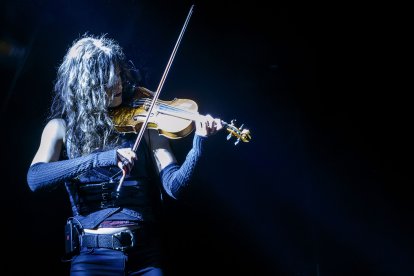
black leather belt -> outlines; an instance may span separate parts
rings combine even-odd
[[[101,247],[108,248],[116,250],[124,251],[135,246],[136,244],[136,238],[135,231],[128,230],[124,230],[114,234],[94,234],[86,233],[80,236],[80,242],[82,247]]]

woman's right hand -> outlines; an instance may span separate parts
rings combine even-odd
[[[136,160],[137,159],[136,154],[131,148],[120,148],[122,149],[117,149],[117,156],[118,160],[117,164],[120,169],[123,170],[125,169],[127,172],[128,173],[131,171],[134,164],[134,160]]]

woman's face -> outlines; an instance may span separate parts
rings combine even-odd
[[[113,97],[109,105],[109,107],[115,107],[119,106],[122,102],[122,84],[120,81],[120,84],[115,87],[111,91]]]
[[[122,80],[120,74],[120,70],[117,70],[116,74],[117,76],[117,80],[115,85],[109,89],[107,90],[107,94],[110,100],[109,107],[115,107],[119,106],[122,102]]]

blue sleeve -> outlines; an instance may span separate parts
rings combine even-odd
[[[208,138],[197,135],[195,135],[193,141],[193,146],[187,155],[185,160],[180,167],[177,163],[173,163],[165,167],[160,173],[161,182],[166,193],[170,196],[175,199],[179,198],[182,192],[188,185],[194,172],[199,159],[201,157],[204,140]]]
[[[62,182],[73,178],[91,169],[91,168],[109,166],[117,164],[117,154],[115,149],[109,151],[93,153],[86,156],[65,160],[47,163],[41,162],[31,165],[27,174],[27,183],[32,191],[42,190],[44,189],[48,190],[52,189]]]

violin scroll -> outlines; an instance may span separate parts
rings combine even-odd
[[[245,142],[249,142],[251,139],[251,135],[249,130],[247,129],[243,129],[244,124],[242,124],[238,129],[234,124],[236,120],[234,119],[232,120],[231,120],[230,124],[223,121],[222,120],[222,124],[228,129],[226,130],[230,133],[227,136],[227,140],[229,140],[233,137],[235,137],[237,138],[235,142],[234,141],[234,145],[236,145],[241,141]]]

